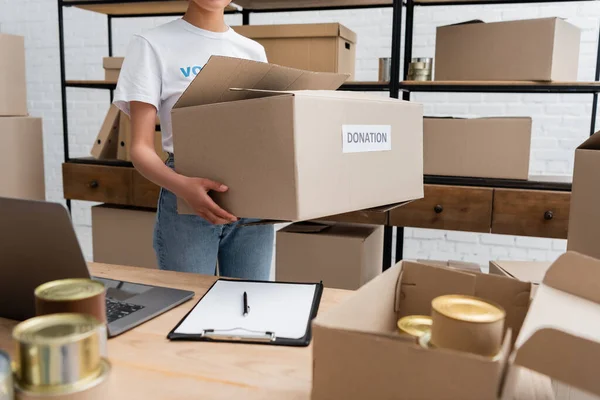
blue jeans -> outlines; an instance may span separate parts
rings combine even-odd
[[[240,226],[253,220],[243,219],[227,225],[214,225],[200,217],[195,215],[178,215],[177,210],[177,197],[166,189],[161,189],[154,233],[154,247],[160,268],[166,270],[214,275],[218,261],[220,275],[229,277],[256,280],[269,280],[274,242],[274,227],[270,225]],[[173,168],[174,163],[172,155],[167,161],[167,165]]]

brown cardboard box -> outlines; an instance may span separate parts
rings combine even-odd
[[[356,33],[338,23],[323,23],[321,24],[268,25],[250,25],[234,27],[235,31],[240,34],[256,41],[265,47],[266,54],[270,63],[299,69],[322,72],[349,73],[352,80],[355,72],[356,44]]]
[[[600,247],[598,241],[600,234],[600,208],[598,204],[600,200],[600,179],[598,179],[598,171],[600,171],[600,132],[597,132],[575,150],[575,158],[570,208],[567,246],[568,250],[576,251],[600,259]]]
[[[545,275],[552,263],[545,261],[536,262],[534,261],[490,261],[489,266],[489,273],[499,275],[505,276],[525,282],[530,282],[534,284],[539,284],[542,282]]]
[[[124,58],[125,57],[103,57],[103,67],[105,71],[105,80],[111,82],[117,82]]]
[[[227,185],[230,191],[214,196],[217,202],[236,216],[271,220],[294,221],[314,219],[421,198],[423,194],[422,153],[422,106],[415,103],[351,92],[334,92],[347,78],[343,75],[302,71],[253,61],[222,57],[212,57],[181,97],[172,111],[176,170],[185,175],[212,179]],[[179,213],[190,213],[189,208],[180,199]]]
[[[0,34],[0,116],[28,116],[27,105],[26,86],[24,37],[5,34]]]
[[[600,262],[575,253],[567,253],[559,258],[549,270],[529,310],[529,284],[498,276],[462,272],[405,262],[400,263],[361,288],[354,296],[326,314],[318,316],[313,325],[313,400],[334,399],[360,400],[375,397],[380,400],[395,399],[477,400],[494,399],[510,399],[554,398],[551,389],[544,397],[532,395],[521,397],[527,391],[526,368],[599,395],[600,385],[595,372],[600,368],[600,289]],[[474,294],[500,304],[507,310],[507,324],[517,336],[515,351],[508,357],[511,341],[505,338],[504,357],[496,361],[483,357],[440,349],[425,349],[395,332],[398,316],[430,312],[431,299],[446,293]],[[510,373],[506,383],[502,384],[507,360]]]
[[[468,119],[446,118],[424,118],[424,174],[429,175],[459,176],[493,178],[516,179],[528,179],[529,171],[531,135],[532,122],[531,118],[488,118]]]
[[[153,248],[153,234],[156,215],[154,211],[135,210],[102,205],[92,207],[92,226],[94,261],[111,264],[136,266],[150,268],[159,268]]]
[[[581,30],[559,18],[546,18],[541,19],[485,23],[480,21],[448,26],[438,27],[437,31],[435,61],[435,80],[448,81],[488,80],[493,81],[577,81]]]
[[[0,197],[11,197],[36,200],[45,200],[45,188],[44,165],[42,122],[41,118],[25,117],[1,117],[0,122],[0,141],[5,150],[0,160]]]
[[[417,260],[417,262],[422,264],[434,266],[445,267],[464,271],[469,272],[478,272],[476,273],[482,272],[479,264],[467,262],[450,260],[446,261],[430,260]]]
[[[281,281],[304,282],[322,282],[327,287],[353,290],[357,289],[381,273],[381,268],[383,257],[383,226],[340,224],[333,225],[309,223],[300,223],[291,225],[277,232],[276,265],[276,280]]]

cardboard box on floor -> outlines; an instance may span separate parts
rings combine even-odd
[[[92,233],[94,261],[103,263],[151,268],[158,268],[156,257],[153,247],[153,235],[156,213],[152,211],[138,210],[101,205],[92,207]]]
[[[186,176],[205,177],[225,184],[230,188],[227,193],[213,195],[218,204],[237,216],[267,220],[293,221],[308,220],[417,199],[423,197],[422,152],[422,106],[415,103],[351,92],[334,92],[348,76],[337,74],[309,72],[258,62],[225,57],[212,57],[177,102],[172,112],[176,170]],[[180,198],[178,208],[180,213],[190,213],[189,208]]]
[[[430,175],[459,176],[527,180],[529,175],[530,150],[532,122],[531,118],[501,117],[503,118],[483,118],[471,119],[449,118],[424,118],[424,174]]]
[[[42,119],[30,117],[0,117],[0,141],[5,150],[0,160],[0,197],[10,197],[37,200],[45,200],[44,154],[43,149]]]
[[[515,399],[515,391],[528,383],[520,379],[529,369],[596,394],[600,394],[600,382],[597,378],[600,360],[600,261],[575,253],[566,253],[551,266],[528,311],[530,284],[505,277],[465,272],[408,262],[401,262],[364,286],[352,297],[326,314],[318,316],[313,325],[313,400],[345,398],[349,400],[370,398],[375,394],[378,399],[417,399],[460,400]],[[430,314],[432,298],[445,294],[468,294],[494,301],[504,307],[507,313],[506,325],[517,336],[515,349],[511,352],[509,332],[505,340],[501,359],[496,361],[480,356],[441,349],[425,349],[395,332],[398,317],[414,314]],[[502,385],[505,368],[509,368],[509,379]],[[544,398],[554,398],[550,390]],[[520,398],[542,398],[530,396]]]
[[[383,257],[383,226],[339,224],[296,223],[277,231],[276,262],[276,280],[292,282],[317,282],[322,281],[326,287],[353,290],[357,289],[381,273],[381,268]]]
[[[237,33],[254,40],[263,45],[270,63],[299,69],[320,72],[349,73],[351,81],[355,73],[356,43],[356,35],[353,31],[338,23],[323,23],[321,24],[265,25],[249,25],[232,27]]]
[[[27,116],[26,71],[24,37],[20,36],[4,34],[0,34],[0,117],[7,116]]]
[[[579,28],[559,18],[538,19],[485,23],[481,21],[473,21],[437,28],[435,59],[435,80],[458,81],[478,80],[487,81],[577,81],[581,32]]]
[[[124,59],[124,57],[103,57],[103,67],[105,71],[105,80],[111,82],[117,82]]]
[[[600,248],[598,240],[600,236],[600,179],[598,179],[598,171],[600,171],[600,132],[597,132],[576,149],[570,206],[567,249],[585,254],[600,259]]]

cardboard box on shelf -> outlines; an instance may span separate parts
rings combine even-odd
[[[435,80],[444,81],[467,81],[471,80],[492,81],[577,81],[581,32],[579,28],[559,18],[538,19],[484,23],[480,21],[473,21],[437,28],[435,59]]]
[[[313,400],[340,398],[352,400],[365,399],[377,392],[379,399],[453,399],[474,400],[518,398],[515,391],[527,392],[528,384],[526,377],[531,370],[596,394],[600,394],[600,384],[594,372],[600,368],[600,301],[598,286],[600,279],[600,262],[576,253],[567,253],[559,258],[550,268],[529,309],[529,284],[505,277],[457,271],[403,261],[365,285],[351,298],[324,315],[319,315],[313,324]],[[426,349],[395,332],[398,318],[405,315],[430,313],[432,299],[440,295],[453,294],[475,295],[495,302],[504,307],[507,313],[506,324],[517,338],[513,349],[507,330],[502,356],[497,360],[441,349]],[[530,395],[522,398],[553,398],[553,391],[549,388],[543,397]],[[509,379],[503,384],[504,370],[509,367]],[[570,361],[564,362],[567,353]]]
[[[422,106],[415,103],[351,92],[335,92],[348,76],[336,74],[309,72],[258,62],[225,57],[212,57],[178,101],[172,112],[176,170],[184,175],[209,178],[227,184],[229,192],[214,195],[216,202],[237,216],[267,220],[294,221],[308,220],[417,199],[423,197],[422,154]],[[185,202],[179,199],[179,213],[191,213]]]
[[[103,67],[105,71],[105,80],[109,82],[117,82],[124,59],[124,57],[103,57]]]
[[[479,264],[469,262],[449,260],[448,261],[428,260],[417,260],[417,262],[422,264],[434,266],[446,267],[454,269],[461,270],[469,272],[482,272]]]
[[[7,116],[28,116],[27,105],[26,72],[24,37],[0,33],[0,117]]]
[[[236,32],[256,41],[264,46],[269,63],[300,69],[321,72],[349,73],[352,80],[355,72],[356,44],[357,39],[355,33],[339,23],[323,23],[321,24],[265,25],[249,25],[232,27]]]
[[[597,132],[576,149],[570,207],[567,249],[585,254],[600,259],[600,247],[597,242],[600,236],[600,208],[598,204],[600,200],[600,181],[597,176],[600,166],[600,132]]]
[[[43,149],[42,119],[30,117],[0,117],[0,141],[5,150],[0,158],[0,197],[10,197],[37,200],[45,200],[44,154]]]
[[[276,280],[281,281],[304,282],[322,282],[327,287],[353,290],[357,289],[381,273],[381,268],[383,257],[383,226],[341,224],[299,223],[288,226],[277,232],[276,263]]]
[[[122,208],[104,205],[92,206],[92,233],[94,261],[103,263],[151,268],[158,268],[156,257],[153,247],[153,235],[156,213],[152,211]]]
[[[503,117],[501,118],[482,118],[472,119],[450,118],[424,118],[424,174],[432,175],[457,176],[527,180],[529,175],[530,151],[532,122],[531,118]]]

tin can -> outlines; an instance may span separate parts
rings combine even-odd
[[[418,315],[409,315],[411,316],[406,316],[398,320],[397,325],[401,333],[409,335],[418,338],[431,331],[432,319],[430,316]]]
[[[80,313],[92,315],[100,322],[106,323],[106,309],[105,296],[106,290],[104,286],[101,282],[90,279],[64,279],[45,283],[39,286],[35,290],[36,308],[36,315],[43,315],[61,313]]]
[[[387,57],[389,58],[379,58],[379,81],[382,82],[389,82],[391,78],[391,58]]]
[[[13,338],[17,344],[14,373],[15,387],[21,392],[29,396],[63,396],[88,390],[105,380],[110,369],[110,365],[103,357],[106,347],[106,327],[89,314],[54,314],[32,318],[17,325],[13,331]]]
[[[0,351],[0,400],[13,400],[14,396],[12,374],[12,369],[10,359],[7,353]]]
[[[446,295],[435,298],[432,302],[432,317],[431,344],[436,347],[445,348],[473,353],[488,357],[495,357],[500,352],[504,331],[504,324],[506,316],[506,312],[501,306],[477,297],[462,295]]]

